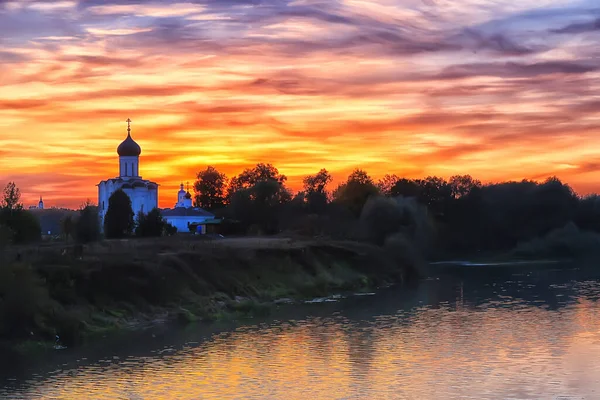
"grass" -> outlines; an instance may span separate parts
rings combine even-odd
[[[246,238],[209,241],[190,236],[153,239],[137,239],[106,241],[81,247],[62,245],[14,248],[5,253],[0,268],[0,321],[0,338],[11,343],[54,341],[57,334],[62,344],[73,345],[88,337],[120,329],[126,329],[159,320],[173,320],[186,323],[202,320],[222,319],[227,316],[255,316],[268,314],[274,301],[283,298],[313,298],[348,290],[365,290],[383,283],[399,282],[415,273],[416,263],[407,262],[406,257],[398,258],[384,248],[353,242],[336,242],[279,238]],[[15,264],[10,258],[18,256],[20,262]]]

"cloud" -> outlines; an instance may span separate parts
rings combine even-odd
[[[539,0],[534,7],[526,2],[466,0],[459,2],[407,0],[387,0],[382,2],[344,1],[189,0],[160,2],[137,0],[83,0],[76,2],[0,2],[0,85],[0,128],[1,132],[0,181],[10,176],[22,179],[25,194],[33,201],[41,194],[65,205],[77,206],[87,197],[95,198],[95,182],[115,174],[115,148],[125,136],[125,118],[134,119],[134,136],[143,147],[142,172],[145,177],[158,180],[166,191],[161,206],[172,205],[168,190],[182,180],[192,180],[196,171],[212,163],[232,175],[261,160],[276,164],[296,189],[303,175],[327,167],[339,179],[359,165],[377,177],[389,172],[412,176],[469,173],[483,180],[538,176],[558,170],[585,191],[591,188],[584,180],[600,178],[600,174],[590,168],[560,169],[560,165],[581,165],[592,158],[598,141],[597,98],[600,73],[593,44],[587,35],[573,40],[567,34],[595,32],[595,2],[568,4],[561,0]]]
[[[598,31],[600,30],[600,18],[591,21],[582,23],[576,23],[570,24],[562,28],[558,29],[550,30],[554,33],[567,34],[574,34]]]
[[[534,77],[539,75],[558,74],[581,74],[596,71],[600,68],[597,64],[580,62],[562,61],[547,61],[527,64],[517,62],[495,63],[480,63],[456,65],[447,68],[435,77],[442,79],[456,79],[479,76],[493,76],[510,78],[513,77]]]

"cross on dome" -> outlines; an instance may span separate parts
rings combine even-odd
[[[131,138],[131,121],[130,117],[124,122],[127,122],[127,137],[119,146],[117,150],[119,156],[133,156],[138,157],[141,153],[141,149],[139,145]]]

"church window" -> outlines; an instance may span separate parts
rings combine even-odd
[[[127,163],[123,164],[125,165],[124,172],[124,176],[127,176]]]

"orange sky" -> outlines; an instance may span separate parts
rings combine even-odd
[[[289,177],[291,187],[297,189],[303,175],[327,168],[338,181],[359,165],[377,178],[388,172],[409,177],[468,173],[484,181],[560,176],[582,194],[598,190],[600,130],[598,23],[594,21],[595,0],[539,0],[534,3],[509,0],[395,0],[362,1],[267,0],[156,2],[82,0],[78,1],[0,1],[0,185],[14,179],[22,191],[25,205],[34,204],[42,194],[48,206],[78,206],[87,198],[96,199],[98,181],[118,175],[116,148],[126,135],[126,119],[131,117],[133,138],[142,146],[141,175],[160,184],[160,207],[173,206],[179,181],[193,181],[196,172],[211,164],[230,175],[259,162],[271,162]]]

